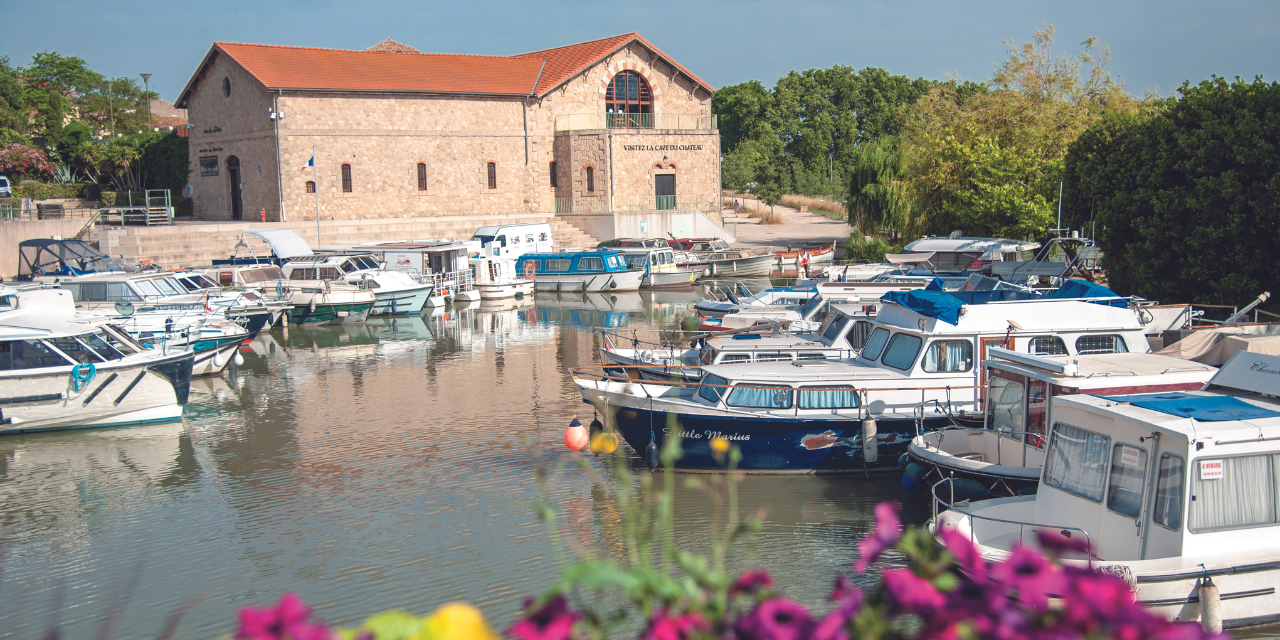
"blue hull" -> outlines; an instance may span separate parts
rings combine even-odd
[[[709,441],[714,436],[724,437],[740,448],[742,455],[739,470],[761,473],[841,473],[898,470],[898,460],[916,434],[916,422],[911,419],[877,421],[877,461],[873,464],[864,464],[862,445],[862,426],[859,420],[838,421],[791,418],[745,418],[737,416],[677,415],[677,423],[682,432],[684,456],[676,463],[676,469],[692,471],[723,469],[710,454]],[[667,414],[655,410],[651,424],[649,410],[622,408],[616,414],[616,428],[633,450],[642,455],[649,443],[652,423],[653,440],[660,447],[664,444]],[[924,419],[924,429],[929,430],[952,424],[946,417],[938,416]]]
[[[242,326],[249,334],[249,340],[255,339],[259,333],[266,325],[273,314],[269,313],[258,313],[254,314],[249,314],[245,315],[246,321]],[[235,320],[234,316],[232,319]]]

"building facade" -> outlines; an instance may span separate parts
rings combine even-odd
[[[510,57],[425,54],[390,40],[362,52],[215,42],[180,96],[176,106],[187,109],[190,126],[191,192],[196,216],[203,219],[290,220],[338,219],[390,218],[527,213],[561,214],[658,211],[719,211],[719,134],[711,107],[712,87],[635,33]]]

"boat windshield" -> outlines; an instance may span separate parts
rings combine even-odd
[[[822,334],[823,338],[828,341],[834,341],[840,334],[850,320],[847,316],[841,316],[829,324]]]
[[[819,295],[815,294],[804,303],[799,313],[802,318],[808,320],[812,318],[816,312],[816,310],[826,302],[826,299]]]
[[[16,370],[63,366],[73,364],[41,342],[33,340],[16,340],[14,341],[0,341],[0,370]]]
[[[717,404],[726,390],[727,380],[717,376],[711,375],[707,375],[702,382],[698,394],[702,398],[713,404]]]

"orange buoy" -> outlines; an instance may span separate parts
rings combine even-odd
[[[572,451],[580,451],[589,444],[590,439],[587,431],[575,416],[570,424],[566,429],[563,436],[563,441],[566,447]]]

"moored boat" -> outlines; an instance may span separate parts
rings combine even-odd
[[[631,268],[628,264],[624,255],[616,251],[605,249],[587,251],[555,253],[527,253],[520,256],[516,264],[516,271],[534,279],[536,291],[555,292],[589,292],[634,291],[638,290],[644,275],[644,270]]]

